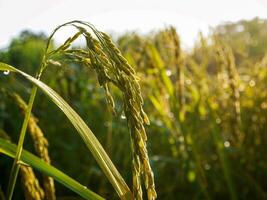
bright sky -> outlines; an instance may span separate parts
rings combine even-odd
[[[256,17],[267,18],[267,0],[111,0],[32,0],[0,0],[0,48],[4,48],[9,42],[11,38],[19,34],[20,30],[29,29],[36,31],[43,31],[48,34],[57,26],[62,23],[76,19],[90,22],[96,26],[99,30],[120,33],[134,30],[145,34],[151,30],[165,27],[168,25],[174,25],[177,29],[183,43],[187,47],[193,44],[199,31],[207,34],[210,26],[214,26],[222,22],[229,21],[236,21],[242,19],[250,19]],[[65,32],[64,31],[56,37],[58,41],[63,40]]]

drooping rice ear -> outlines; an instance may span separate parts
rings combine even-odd
[[[140,86],[135,72],[126,59],[122,55],[120,51],[112,41],[108,35],[95,29],[91,24],[79,21],[74,21],[69,23],[78,29],[86,39],[87,48],[84,52],[79,49],[75,50],[61,49],[63,54],[65,53],[73,58],[73,61],[76,61],[90,67],[96,71],[98,79],[100,85],[103,86],[106,92],[106,100],[114,112],[115,105],[112,96],[112,92],[108,89],[108,84],[113,84],[119,88],[123,94],[124,112],[126,116],[129,128],[131,132],[131,137],[133,157],[133,189],[135,198],[142,199],[142,186],[141,180],[142,173],[147,191],[147,196],[151,199],[155,199],[156,195],[153,172],[150,166],[146,146],[146,142],[147,138],[144,125],[149,123],[149,120],[142,107],[143,103]],[[95,39],[87,29],[88,27],[95,35]]]

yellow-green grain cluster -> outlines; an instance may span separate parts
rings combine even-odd
[[[26,200],[44,200],[44,196],[45,196],[44,192],[32,168],[28,166],[24,165],[21,165],[20,170],[21,180],[21,184],[24,192],[24,196]],[[0,138],[2,138],[6,140],[11,141],[11,139],[9,136],[4,130],[0,129]]]
[[[146,145],[147,137],[144,125],[149,124],[149,120],[143,109],[143,101],[140,86],[138,82],[138,78],[133,68],[132,68],[108,35],[95,29],[91,24],[85,22],[75,21],[62,25],[73,25],[78,31],[74,36],[69,38],[64,44],[55,50],[52,51],[48,54],[52,59],[55,54],[60,53],[69,57],[69,61],[80,63],[94,70],[97,74],[99,84],[104,87],[107,102],[115,115],[115,104],[109,88],[109,84],[112,84],[119,88],[123,95],[124,113],[126,117],[131,136],[131,143],[133,155],[133,194],[135,199],[143,199],[142,188],[142,179],[147,191],[148,200],[156,199],[156,195],[153,172],[150,166]],[[86,49],[73,48],[69,48],[72,42],[74,42],[80,35],[84,37],[86,41]],[[55,32],[53,32],[52,37]]]

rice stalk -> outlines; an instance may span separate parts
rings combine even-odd
[[[182,56],[182,52],[180,46],[180,40],[176,31],[174,27],[170,27],[170,32],[174,47],[174,55],[175,59],[174,64],[176,68],[177,78],[176,82],[177,88],[177,95],[179,108],[178,112],[180,121],[182,121],[184,120],[185,110],[185,105],[184,86],[184,62]]]
[[[217,99],[221,99],[224,98],[224,92],[223,87],[224,89],[227,84],[228,86],[228,79],[227,81],[225,76],[226,72],[226,67],[227,63],[224,51],[222,45],[221,46],[215,38],[215,44],[216,42],[214,49],[215,47],[215,53],[216,67],[217,79],[219,87],[218,88],[218,92],[220,96],[221,97]],[[223,108],[227,108],[226,101],[220,101],[220,103],[222,103]]]
[[[146,145],[147,138],[144,126],[144,124],[149,124],[149,120],[142,107],[143,103],[140,86],[137,78],[133,69],[123,57],[118,49],[107,35],[103,34],[104,39],[107,45],[110,47],[111,55],[115,57],[115,65],[121,69],[117,73],[117,86],[122,90],[123,94],[124,110],[131,133],[133,153],[133,180],[134,194],[136,199],[142,199],[142,190],[140,180],[141,174],[145,175],[144,176],[145,186],[147,190],[147,195],[149,200],[156,199],[156,194],[154,182],[154,176],[152,170],[150,166],[149,161]],[[123,76],[122,72],[126,73]]]
[[[211,116],[215,122],[212,126],[212,134],[213,138],[220,161],[220,162],[225,179],[229,192],[231,199],[237,199],[236,189],[231,175],[231,169],[229,165],[227,153],[225,149],[224,142],[224,135],[220,133],[223,132],[217,127],[221,126],[225,126],[225,123],[221,123],[220,121],[222,117],[221,115],[216,113],[219,107],[222,111],[228,109],[228,98],[226,89],[229,87],[230,83],[229,77],[226,75],[229,75],[229,68],[230,70],[229,61],[230,61],[233,66],[233,59],[229,60],[229,55],[226,52],[225,47],[220,41],[217,37],[213,37],[215,43],[214,47],[215,51],[216,71],[217,78],[218,84],[217,90],[218,94],[217,98],[218,108],[212,108],[210,105]]]
[[[216,56],[215,56],[217,64],[217,78],[220,86],[218,90],[220,96],[222,100],[220,101],[222,108],[227,108],[227,104],[229,101],[225,98],[224,91],[221,89],[229,87],[230,91],[229,92],[230,104],[230,108],[233,110],[230,112],[234,114],[230,116],[230,121],[232,133],[231,135],[233,144],[240,145],[242,144],[244,138],[244,134],[242,131],[241,108],[240,110],[240,95],[239,88],[240,80],[238,72],[236,68],[234,56],[232,50],[229,46],[222,45],[215,37],[215,42]]]
[[[10,200],[12,199],[13,194],[17,178],[20,167],[20,159],[22,152],[24,142],[25,134],[26,136],[26,131],[28,124],[30,118],[31,112],[35,98],[37,92],[37,88],[38,87],[34,86],[31,91],[31,92],[27,108],[21,129],[19,138],[18,145],[16,153],[11,170],[10,177],[7,189],[7,199]],[[44,55],[40,69],[36,76],[38,80],[41,78],[42,73],[46,66],[45,59],[45,55]]]
[[[84,122],[75,112],[72,108],[67,105],[66,102],[61,99],[61,97],[57,96],[57,100],[59,97],[63,103],[66,107],[64,111],[66,115],[69,115],[69,118],[74,125],[82,136],[85,142],[94,155],[100,166],[107,176],[117,192],[122,199],[127,199],[131,197],[131,192],[121,176],[109,158],[106,154],[102,147],[86,124]],[[51,58],[58,53],[63,53],[77,37],[79,34],[69,38],[58,50],[50,51],[50,44],[54,35],[60,28],[64,26],[71,25],[77,28],[85,36],[89,36],[88,32],[82,27],[74,24],[77,23],[89,26],[95,33],[99,34],[100,32],[96,31],[93,26],[88,24],[84,22],[74,21],[62,25],[58,27],[53,31],[48,40],[45,52],[39,72],[36,77],[37,77],[36,82],[40,79],[43,72],[46,68],[49,63],[55,63],[60,64],[59,62],[55,61]],[[18,147],[18,151],[13,164],[10,181],[8,189],[8,195],[10,199],[12,196],[19,166],[19,162],[18,161],[21,154],[23,144],[26,130],[36,93],[37,89],[36,87],[33,87],[27,110],[21,131]],[[87,57],[81,57],[78,53],[82,52],[82,50],[77,50],[76,54],[70,53],[71,55],[75,56],[75,61],[82,61],[78,59],[81,59],[86,63],[91,60]],[[30,76],[21,71],[13,69],[12,67],[2,63],[1,68],[9,69],[12,71],[20,72],[24,76],[28,77]],[[113,99],[112,99],[107,86],[106,83],[104,87],[107,95],[107,99],[112,103]],[[97,62],[98,66],[102,67],[99,62]],[[29,80],[33,80],[32,76]],[[54,101],[58,103],[58,101],[54,99]],[[82,129],[80,128],[81,124],[82,122]],[[54,93],[51,97],[54,98]],[[72,118],[74,114],[76,117]],[[44,87],[48,90],[47,86]],[[93,145],[92,141],[95,141]],[[91,51],[89,48],[89,52]],[[93,59],[93,57],[90,58]]]
[[[99,83],[105,90],[107,102],[115,114],[115,104],[108,85],[110,82],[120,89],[123,94],[123,98],[124,112],[127,119],[127,123],[131,134],[131,143],[133,155],[133,191],[135,198],[142,199],[142,188],[141,175],[143,174],[144,181],[147,192],[148,199],[156,199],[156,194],[154,182],[154,176],[149,161],[146,145],[147,138],[144,126],[145,124],[149,124],[149,120],[142,107],[143,103],[140,86],[138,82],[138,79],[133,68],[129,64],[107,34],[98,31],[89,23],[78,21],[74,21],[63,25],[56,29],[56,32],[61,27],[67,25],[71,25],[78,29],[79,32],[74,36],[76,39],[76,35],[83,35],[86,40],[87,49],[68,49],[69,45],[69,42],[65,42],[59,49],[50,52],[51,57],[56,52],[69,56],[72,61],[78,62],[95,70],[97,74]],[[94,34],[96,38],[88,31],[84,27],[89,27]],[[66,41],[74,41],[70,39]]]
[[[108,35],[95,29],[94,26],[86,22],[76,21],[72,21],[59,26],[53,31],[48,40],[45,53],[40,70],[37,76],[37,80],[40,79],[44,70],[49,63],[58,63],[53,59],[56,54],[68,55],[71,61],[78,62],[95,70],[97,74],[99,83],[104,88],[108,105],[112,108],[112,109],[115,114],[115,106],[114,101],[110,92],[108,84],[111,83],[118,87],[123,93],[124,112],[126,116],[128,126],[130,130],[132,151],[133,153],[133,190],[135,198],[142,199],[142,190],[141,175],[143,175],[144,183],[147,190],[148,199],[155,199],[156,195],[153,172],[150,166],[146,145],[147,138],[144,126],[145,124],[149,124],[149,120],[142,107],[143,103],[140,87],[137,76],[132,68]],[[28,121],[30,120],[30,114],[37,90],[34,86],[30,99],[26,113],[25,118],[20,136],[17,155],[14,164],[14,174],[11,175],[11,186],[9,190],[9,196],[12,196],[17,171],[19,167],[18,162],[20,157]],[[66,42],[58,48],[54,50],[50,50],[50,44],[55,33],[61,28],[69,25],[75,27],[78,31],[75,35],[66,40]],[[86,50],[80,49],[70,49],[71,44],[81,35],[85,37],[87,46]],[[94,33],[95,37],[92,36],[90,32],[85,29],[88,28]]]
[[[74,109],[69,106],[66,101],[61,98],[57,93],[41,81],[20,70],[17,69],[7,64],[0,62],[0,70],[4,71],[7,70],[17,73],[25,77],[29,81],[31,82],[45,93],[52,102],[56,104],[59,109],[66,115],[69,120],[73,125],[81,137],[84,141],[87,147],[91,152],[101,168],[118,194],[121,199],[132,199],[132,194],[124,180],[106,153],[102,146],[97,139],[90,129],[78,114],[74,110]],[[76,191],[76,188],[71,186],[63,180],[64,184]],[[61,178],[57,176],[58,180]]]
[[[231,90],[231,96],[233,111],[234,114],[231,120],[233,131],[233,135],[235,140],[234,143],[238,144],[236,145],[241,145],[243,141],[244,136],[241,129],[242,125],[241,117],[240,102],[239,83],[240,82],[238,73],[236,67],[235,63],[235,59],[231,48],[229,46],[226,50],[227,66],[227,70],[229,78],[229,83]]]
[[[179,129],[175,120],[175,117],[172,117],[173,113],[173,107],[172,102],[175,97],[173,84],[171,79],[167,75],[167,71],[163,60],[161,56],[159,51],[157,50],[156,46],[151,43],[146,43],[145,47],[146,65],[150,68],[156,69],[153,75],[153,81],[155,81],[154,85],[158,86],[152,90],[154,94],[150,94],[149,98],[151,102],[160,115],[164,123],[169,129],[171,134],[170,134],[168,139],[173,156],[176,157],[178,156],[177,145],[179,145]],[[151,86],[151,79],[148,84]],[[183,148],[183,144],[181,144],[180,147]]]
[[[74,21],[61,25],[54,30],[49,38],[44,59],[44,66],[48,65],[46,60],[50,60],[58,53],[69,56],[72,61],[79,62],[86,66],[93,68],[97,72],[99,84],[103,87],[106,93],[106,98],[108,103],[114,112],[115,114],[115,107],[113,99],[108,87],[108,83],[112,83],[120,89],[123,94],[124,112],[126,116],[129,129],[130,129],[133,155],[133,191],[136,199],[142,199],[142,188],[140,179],[142,174],[143,175],[145,186],[147,190],[147,195],[149,199],[155,199],[156,195],[153,172],[150,166],[146,146],[147,137],[145,131],[144,124],[149,124],[149,120],[142,107],[143,101],[141,94],[140,86],[134,70],[128,63],[126,59],[122,55],[109,36],[102,32],[97,31],[91,24],[79,21]],[[50,43],[53,36],[60,27],[71,25],[78,29],[79,33],[75,34],[75,36],[71,37],[61,46],[57,49],[49,52]],[[85,37],[87,44],[87,50],[77,49],[68,49],[70,45],[79,35],[83,35]],[[84,28],[84,26],[91,29],[95,35],[97,39],[93,38],[91,34]],[[42,67],[39,74],[43,72],[44,67]],[[36,77],[40,79],[40,75]]]
[[[31,137],[34,144],[34,147],[37,154],[43,160],[47,163],[49,164],[51,163],[48,150],[48,142],[40,128],[37,123],[37,119],[32,115],[30,116],[28,127],[29,133]],[[56,199],[54,182],[53,178],[44,175],[43,178],[43,184],[45,195],[45,199],[49,200],[53,200]],[[22,113],[25,114],[27,107],[26,103],[24,101],[18,94],[14,93],[10,94],[15,103],[20,107]]]

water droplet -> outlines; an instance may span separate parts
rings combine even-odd
[[[121,117],[121,119],[126,119],[126,116],[122,114]]]
[[[255,81],[254,80],[250,80],[249,85],[252,87],[256,86],[255,85]]]
[[[189,85],[193,82],[192,81],[191,79],[186,79],[186,84]]]
[[[221,123],[221,119],[220,118],[216,118],[216,123],[219,124]]]
[[[230,147],[230,142],[229,141],[225,141],[224,144],[224,145],[226,148]]]
[[[9,70],[5,70],[3,73],[5,75],[7,75],[11,72]]]
[[[171,70],[166,70],[166,74],[167,76],[171,76],[172,74]]]

